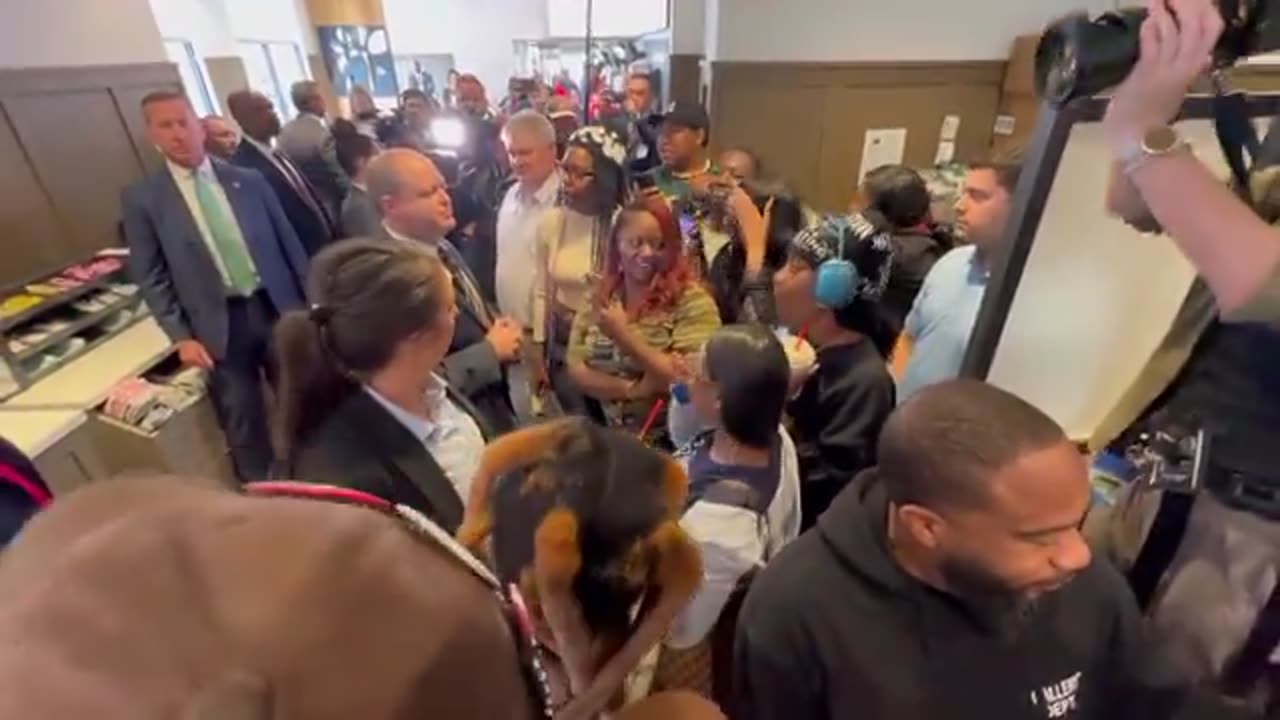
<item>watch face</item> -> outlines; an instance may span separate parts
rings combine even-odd
[[[1151,154],[1160,154],[1167,153],[1175,149],[1180,144],[1180,137],[1172,127],[1164,126],[1150,130],[1144,135],[1143,142],[1144,150]]]

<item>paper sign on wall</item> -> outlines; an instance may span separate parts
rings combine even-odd
[[[939,142],[934,162],[935,166],[941,166],[949,164],[954,160],[955,154],[955,141],[943,140]]]
[[[993,131],[995,135],[1009,136],[1013,135],[1016,127],[1016,118],[1011,115],[998,115],[995,120]]]
[[[940,133],[940,141],[947,141],[954,142],[957,138],[961,120],[959,115],[948,115],[944,117]]]
[[[871,129],[866,131],[858,179],[859,183],[872,170],[884,165],[899,164],[903,162],[907,132],[906,128],[892,128],[890,129]]]

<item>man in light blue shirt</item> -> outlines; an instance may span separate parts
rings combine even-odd
[[[997,244],[1002,241],[1009,215],[1012,197],[1021,168],[1019,156],[1011,156],[971,165],[956,205],[957,229],[968,244],[953,250],[941,258],[929,272],[905,322],[904,334],[909,353],[906,367],[898,383],[897,402],[901,404],[922,387],[958,376],[990,275],[990,259]]]

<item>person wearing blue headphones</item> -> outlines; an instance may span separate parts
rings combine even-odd
[[[830,218],[795,235],[787,262],[774,276],[774,292],[779,320],[795,334],[808,340],[816,350],[816,367],[786,408],[800,461],[803,528],[811,527],[828,505],[858,472],[875,464],[875,445],[880,429],[895,404],[895,386],[885,363],[894,343],[895,328],[881,306],[894,263],[889,224],[879,213],[871,212]]]

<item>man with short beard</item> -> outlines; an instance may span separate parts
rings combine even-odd
[[[879,441],[878,468],[863,474],[838,497],[813,531],[798,539],[765,569],[749,593],[737,626],[731,718],[741,719],[961,720],[1099,720],[1117,718],[1226,720],[1250,715],[1183,688],[1178,678],[1156,678],[1146,669],[1153,654],[1134,601],[1119,573],[1105,562],[1094,562],[1079,530],[1091,496],[1085,460],[1052,419],[1012,394],[974,380],[955,380],[926,387],[891,416]]]

